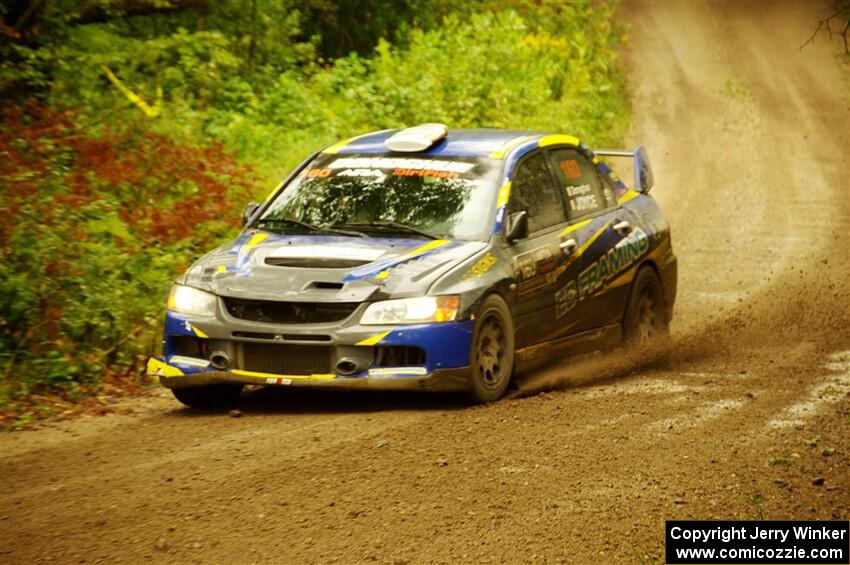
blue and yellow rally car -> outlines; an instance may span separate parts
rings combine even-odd
[[[480,403],[501,397],[514,374],[554,356],[604,349],[625,341],[644,343],[666,334],[676,293],[677,269],[667,222],[648,192],[654,182],[645,151],[592,151],[572,136],[489,129],[449,129],[441,124],[426,124],[410,128],[370,133],[322,149],[302,163],[262,204],[249,204],[240,236],[201,257],[171,288],[165,322],[163,356],[150,358],[147,369],[182,402],[193,407],[223,406],[235,402],[245,384],[262,385],[463,390]],[[602,159],[631,156],[634,164],[634,185],[629,189]]]

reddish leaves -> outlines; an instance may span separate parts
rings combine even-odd
[[[7,241],[16,222],[17,211],[24,205],[34,206],[46,221],[62,221],[63,211],[81,209],[96,202],[116,210],[142,245],[169,244],[188,238],[195,240],[199,225],[215,220],[234,226],[238,219],[234,209],[235,200],[250,187],[250,169],[237,163],[233,157],[216,144],[203,148],[182,145],[166,137],[149,132],[133,137],[108,131],[96,139],[82,135],[73,126],[69,113],[29,104],[23,107],[12,106],[3,109],[0,125],[0,176],[5,184],[0,209],[0,245]],[[75,239],[85,238],[77,233]]]
[[[0,109],[0,286],[0,352],[5,360],[1,393],[21,400],[34,393],[72,395],[93,393],[114,374],[131,374],[153,346],[155,328],[151,320],[158,314],[171,279],[193,258],[219,240],[239,222],[236,205],[246,197],[252,173],[219,146],[192,147],[130,125],[125,132],[103,131],[97,137],[86,135],[75,126],[69,113],[31,104]]]

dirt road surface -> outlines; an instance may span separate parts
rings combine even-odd
[[[842,45],[821,37],[800,52],[798,48],[830,5],[807,3],[772,5],[671,3],[627,5],[620,16],[633,24],[626,53],[635,100],[632,139],[649,147],[658,183],[654,193],[670,219],[680,263],[680,291],[670,351],[665,359],[641,363],[612,359],[551,368],[525,380],[511,398],[487,407],[468,407],[457,399],[401,395],[354,395],[261,391],[244,399],[242,418],[191,413],[162,393],[138,401],[136,414],[83,419],[30,432],[1,435],[0,563],[34,563],[639,563],[663,558],[663,520],[693,518],[847,519],[850,514],[850,248],[848,241],[848,74],[837,57]]]

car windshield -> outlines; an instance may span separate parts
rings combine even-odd
[[[487,240],[493,220],[501,162],[483,158],[427,157],[423,156],[405,157],[355,154],[343,155],[318,156],[276,197],[256,224],[260,226],[274,226],[279,229],[299,230],[299,225],[282,220],[295,220],[318,228],[356,231],[371,236],[390,233],[403,234],[408,237],[433,237],[472,240]]]

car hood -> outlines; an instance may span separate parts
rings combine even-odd
[[[436,280],[460,262],[485,248],[487,243],[455,240],[397,239],[386,238],[286,235],[250,230],[199,259],[179,282],[223,296],[249,299],[310,302],[359,302],[397,296],[423,295]]]

